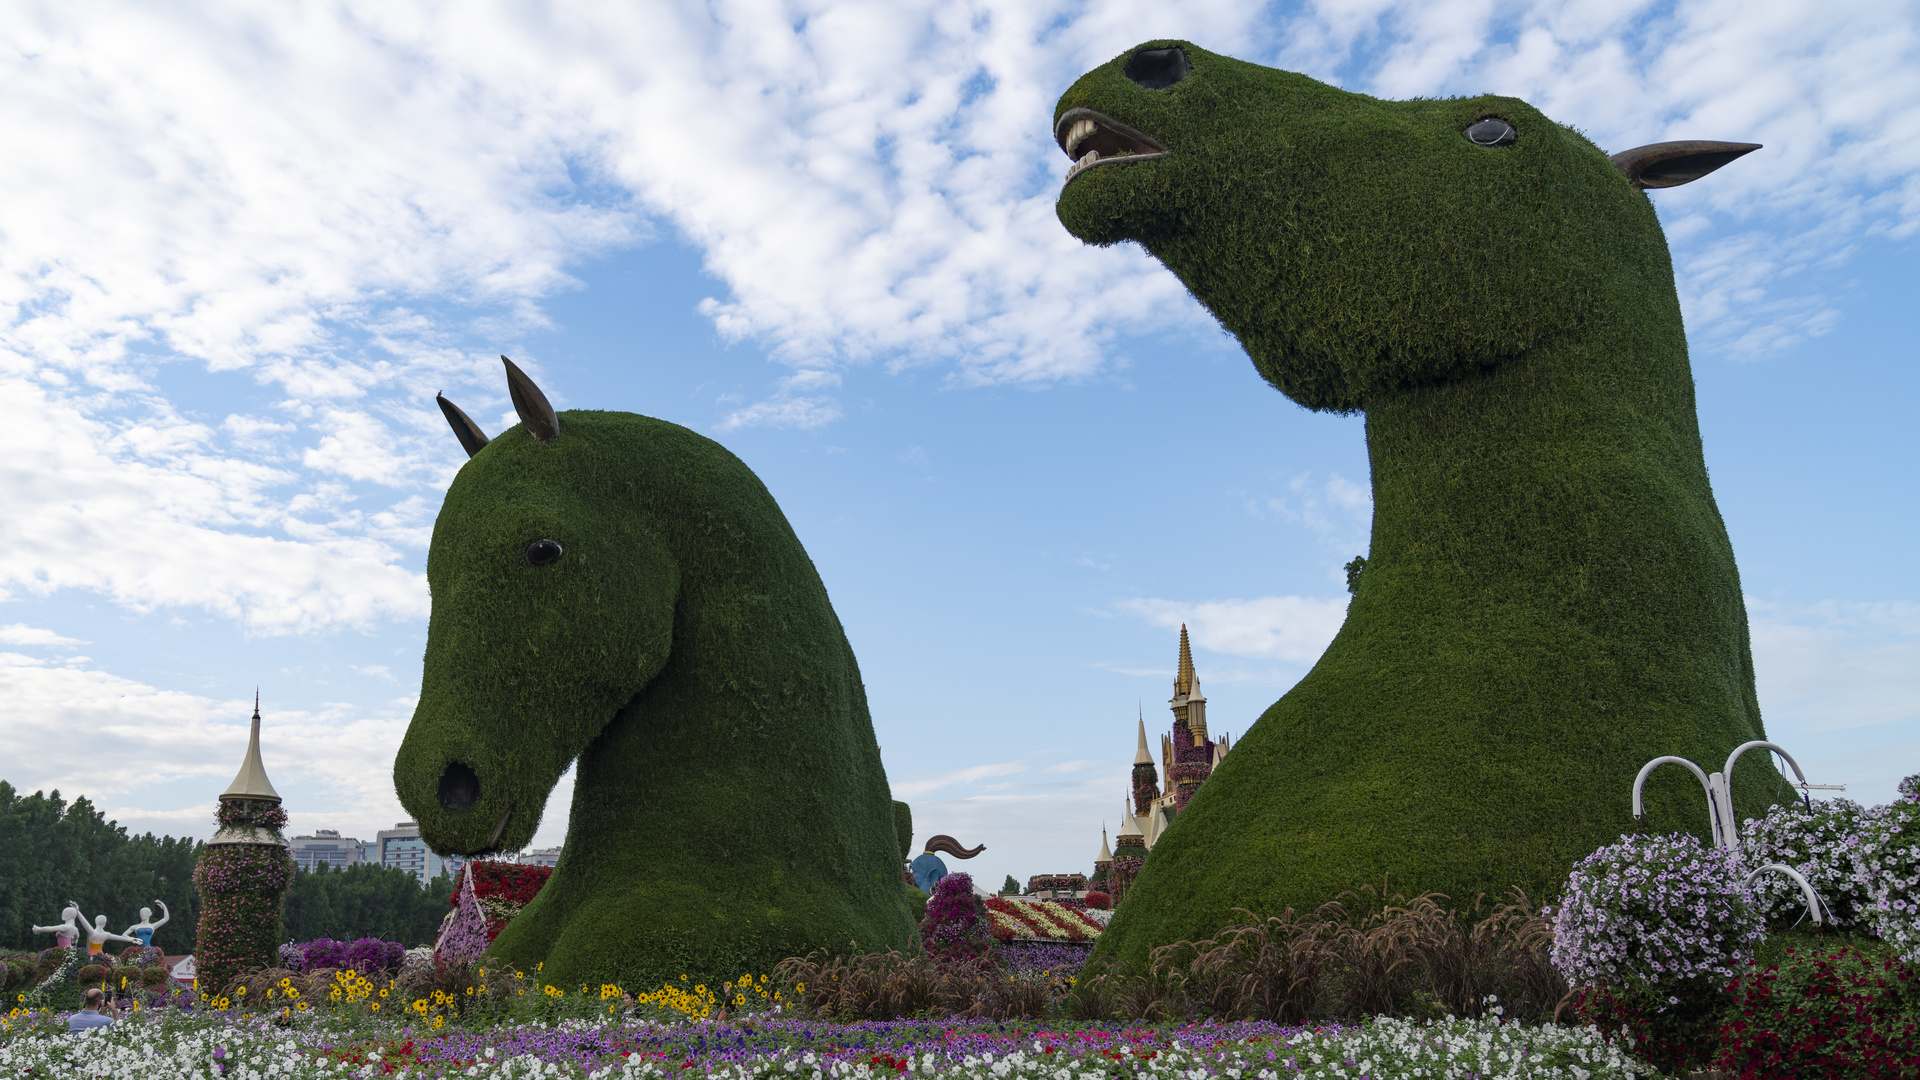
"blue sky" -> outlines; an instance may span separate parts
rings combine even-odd
[[[1049,139],[1051,102],[1078,73],[1149,37],[1170,36],[1387,97],[1514,93],[1614,150],[1675,137],[1757,141],[1767,148],[1690,187],[1657,193],[1687,314],[1708,464],[1744,575],[1766,726],[1821,781],[1878,802],[1920,764],[1920,589],[1916,346],[1910,325],[1920,207],[1920,52],[1914,4],[1596,3],[1022,4],[298,5],[281,9],[16,6],[0,61],[9,96],[0,221],[0,725],[9,782],[87,794],[132,828],[207,835],[212,801],[238,764],[254,685],[262,687],[268,767],[300,831],[329,826],[365,836],[401,817],[387,772],[417,691],[425,622],[424,547],[445,484],[464,458],[431,401],[441,389],[494,432],[511,417],[497,355],[526,365],[558,406],[644,411],[718,438],[762,475],[820,568],[860,660],[891,780],[920,826],[989,847],[969,868],[985,879],[1085,869],[1121,802],[1137,707],[1162,730],[1180,622],[1191,625],[1212,727],[1238,734],[1310,666],[1344,614],[1343,562],[1366,550],[1370,508],[1361,420],[1306,413],[1264,386],[1232,340],[1138,249],[1091,250],[1066,237],[1051,213],[1066,162]],[[562,791],[538,842],[564,834]]]

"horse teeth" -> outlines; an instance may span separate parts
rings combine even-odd
[[[1072,155],[1080,143],[1095,132],[1096,126],[1094,121],[1083,119],[1074,124],[1069,130],[1065,143],[1068,154]]]

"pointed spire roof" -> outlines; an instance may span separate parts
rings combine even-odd
[[[1123,823],[1118,832],[1118,837],[1135,836],[1143,835],[1136,818],[1123,800]]]
[[[1195,684],[1195,676],[1190,647],[1187,626],[1183,623],[1181,627],[1178,665],[1175,683],[1175,696],[1183,696],[1191,693]]]
[[[278,802],[281,798],[269,781],[261,759],[260,748],[260,735],[261,717],[259,711],[259,698],[257,689],[255,706],[251,721],[251,731],[248,749],[239,771],[227,790],[221,794],[221,798],[240,797],[271,799]]]
[[[1134,760],[1135,766],[1145,764],[1151,766],[1153,762],[1144,728],[1144,719],[1142,714],[1138,722],[1138,739],[1136,756]]]
[[[1113,861],[1106,828],[1103,823],[1102,838],[1102,844],[1099,855],[1096,860],[1096,863],[1109,863]]]

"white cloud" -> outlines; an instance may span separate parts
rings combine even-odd
[[[399,552],[363,532],[338,505],[310,495],[287,498],[280,492],[293,477],[281,470],[213,452],[198,428],[155,409],[153,422],[114,423],[89,416],[78,404],[27,381],[0,375],[5,420],[0,425],[0,598],[13,591],[42,595],[61,589],[95,590],[136,611],[164,605],[199,606],[260,632],[296,632],[426,615],[427,599],[423,577],[393,564]]]
[[[0,652],[0,699],[7,702],[8,781],[22,791],[59,789],[69,797],[84,794],[128,827],[204,836],[210,832],[214,798],[239,767],[247,742],[252,701],[223,701],[154,687],[81,664],[54,664],[16,653]],[[405,714],[377,717],[356,716],[342,706],[315,711],[280,710],[269,701],[263,705],[262,756],[274,784],[305,821],[312,816],[342,821],[350,829],[386,827],[403,815],[392,789],[391,762],[407,724]],[[180,781],[198,794],[181,806],[166,786]]]
[[[80,640],[62,636],[50,630],[16,623],[0,627],[0,644],[23,646],[73,646],[87,643]]]
[[[1614,146],[1672,136],[1753,138],[1769,151],[1703,183],[1658,196],[1667,216],[1689,224],[1680,252],[1692,325],[1734,352],[1761,351],[1832,326],[1832,306],[1792,285],[1799,271],[1877,231],[1903,236],[1920,223],[1920,72],[1912,23],[1884,4],[1838,9],[1696,0],[1658,11],[1644,5],[1327,2],[1282,17],[1241,4],[918,2],[876,6],[813,0],[771,16],[758,4],[729,0],[709,5],[465,5],[438,11],[361,2],[301,10],[214,3],[187,11],[130,4],[65,5],[1,27],[0,74],[13,89],[0,134],[14,148],[0,181],[10,218],[0,250],[0,373],[34,388],[35,401],[0,395],[0,429],[14,431],[40,409],[93,464],[59,500],[15,472],[0,489],[0,518],[32,521],[0,533],[1,589],[96,588],[129,605],[198,604],[259,631],[309,630],[419,614],[420,584],[395,566],[424,536],[417,504],[459,461],[427,400],[436,388],[458,389],[470,413],[505,408],[490,353],[463,343],[542,324],[541,298],[566,285],[569,262],[646,238],[659,220],[697,244],[728,291],[702,305],[724,337],[759,340],[791,367],[767,397],[730,409],[718,426],[820,427],[840,418],[839,373],[850,362],[942,367],[954,384],[1047,382],[1096,374],[1116,334],[1211,325],[1173,279],[1137,249],[1089,250],[1059,229],[1051,208],[1062,164],[1045,124],[1059,90],[1152,29],[1383,93],[1517,92]],[[183,358],[284,391],[277,416],[198,421],[156,389],[155,370]],[[201,598],[187,583],[214,560],[238,577]],[[105,545],[98,566],[62,554],[81,542]]]
[[[958,785],[971,785],[987,779],[1013,775],[1026,771],[1027,765],[1015,762],[1002,762],[970,766],[934,776],[916,780],[892,782],[891,787],[895,797],[904,801],[935,791]]]
[[[1749,598],[1747,602],[1758,692],[1768,736],[1792,752],[1814,783],[1847,783],[1847,797],[1871,804],[1893,801],[1898,780],[1920,770],[1915,733],[1920,731],[1920,605],[1909,603],[1847,603],[1831,601],[1807,605],[1784,605]]]
[[[1213,652],[1240,657],[1279,660],[1298,665],[1316,662],[1345,620],[1348,600],[1282,596],[1201,602],[1189,602],[1148,598],[1123,601],[1115,606],[1161,627],[1188,626],[1194,645]]]
[[[1920,605],[1909,603],[1843,603],[1831,601],[1812,605],[1781,605],[1747,599],[1757,678],[1768,723],[1779,717],[1810,733],[1892,725],[1911,725],[1910,730],[1920,730]]]

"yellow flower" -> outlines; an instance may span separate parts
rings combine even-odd
[[[379,993],[379,996],[383,998],[387,997],[389,992],[387,988],[382,988]]]

